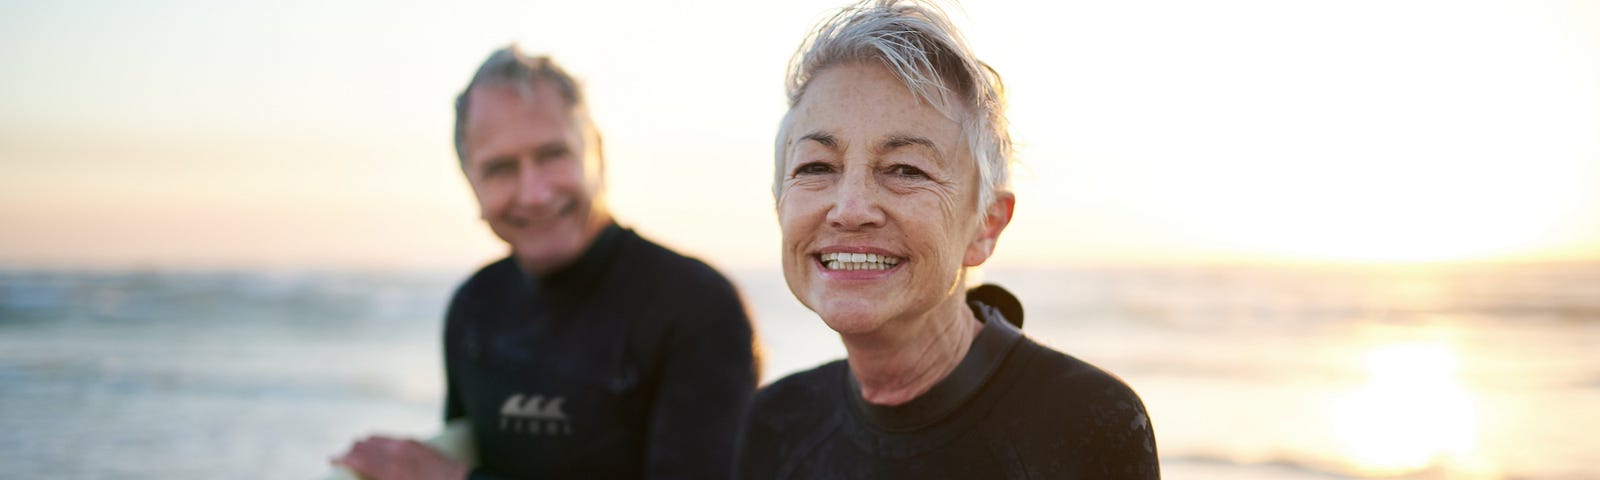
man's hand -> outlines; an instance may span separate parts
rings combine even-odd
[[[376,436],[371,436],[355,443],[345,455],[332,459],[332,463],[348,468],[363,478],[373,480],[460,480],[465,478],[469,471],[467,465],[448,458],[422,443],[413,440]]]

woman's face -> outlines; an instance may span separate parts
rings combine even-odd
[[[783,264],[787,284],[800,301],[841,334],[871,332],[896,319],[917,318],[963,292],[962,267],[980,265],[988,256],[1001,227],[980,228],[976,214],[977,173],[959,124],[917,98],[886,69],[875,62],[832,66],[814,78],[790,115],[782,148],[787,152],[777,210],[783,236]],[[1009,219],[1011,196],[1004,195],[1005,217]]]

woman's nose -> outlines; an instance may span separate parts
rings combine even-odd
[[[857,170],[857,172],[848,172],[840,178],[840,182],[834,192],[833,203],[827,217],[827,221],[831,227],[846,230],[853,230],[882,226],[885,216],[878,202],[879,187],[875,184],[871,175],[866,172]]]

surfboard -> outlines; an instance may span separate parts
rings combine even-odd
[[[439,432],[420,441],[449,458],[471,465],[476,465],[476,451],[469,422],[464,417],[446,423]],[[322,480],[362,480],[353,472],[340,466],[333,466],[330,472],[322,477]]]

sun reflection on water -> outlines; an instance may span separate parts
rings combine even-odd
[[[1366,351],[1366,381],[1356,389],[1333,398],[1328,408],[1343,456],[1356,470],[1369,475],[1397,475],[1435,469],[1460,471],[1472,470],[1473,455],[1478,436],[1477,407],[1474,397],[1459,379],[1460,356],[1449,344],[1441,342],[1393,343]]]

